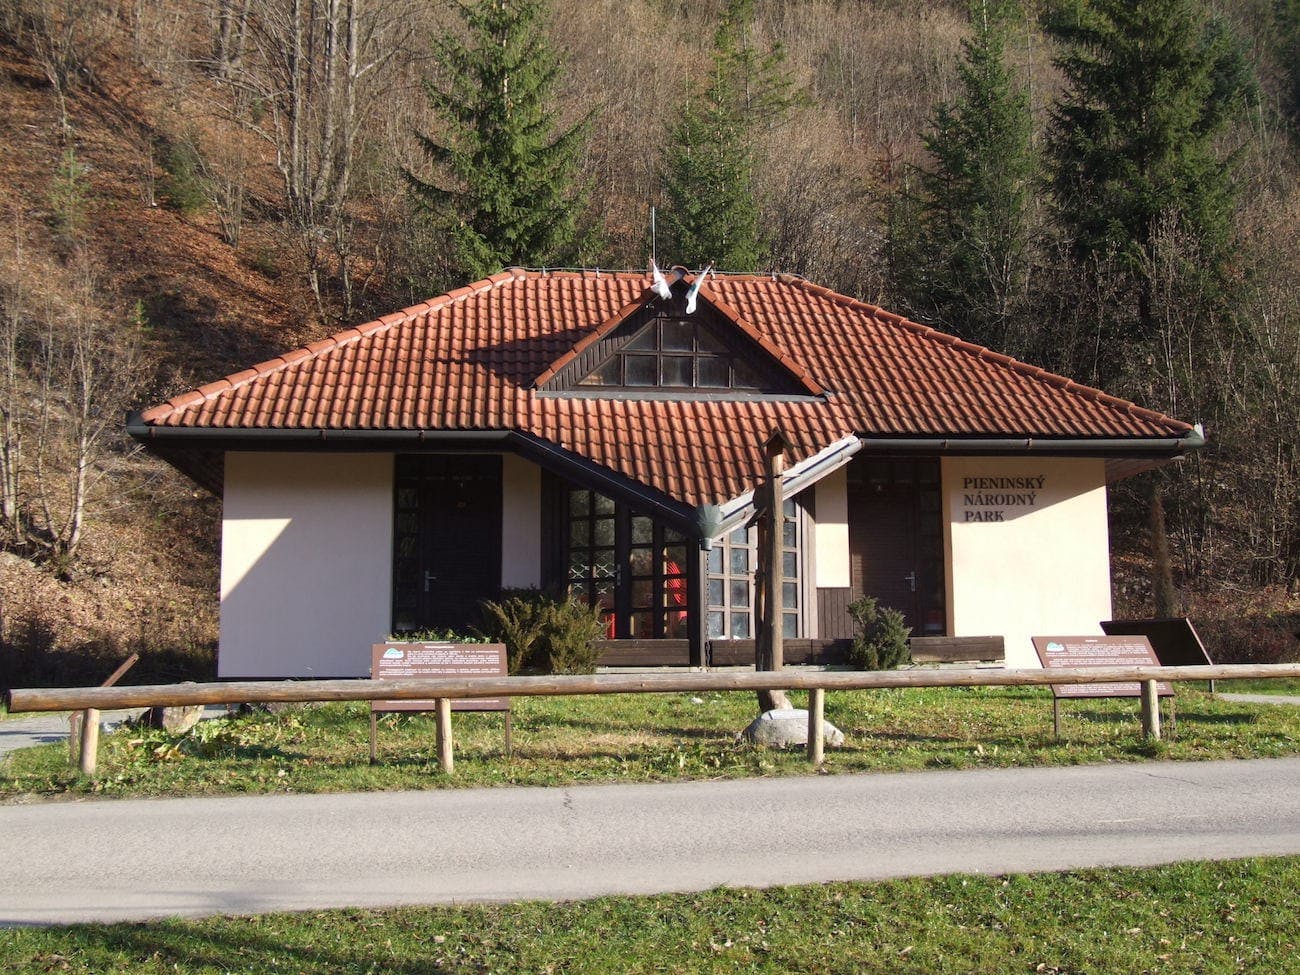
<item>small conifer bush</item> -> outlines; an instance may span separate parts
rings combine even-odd
[[[903,613],[897,609],[879,606],[877,598],[865,596],[849,604],[848,610],[855,622],[857,631],[848,653],[849,664],[861,670],[882,670],[893,669],[911,660],[909,640],[911,628],[905,625]]]

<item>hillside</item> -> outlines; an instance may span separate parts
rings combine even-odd
[[[94,678],[132,648],[150,652],[134,679],[204,672],[215,644],[219,504],[177,474],[131,448],[121,432],[121,414],[423,296],[449,281],[446,250],[411,208],[401,170],[428,172],[415,135],[438,127],[419,84],[443,72],[430,39],[456,27],[444,4],[361,5],[376,68],[358,88],[351,182],[326,219],[304,225],[277,161],[271,61],[252,56],[259,38],[250,27],[242,60],[224,48],[218,4],[18,0],[0,18],[0,303],[14,328],[68,327],[95,352],[97,397],[88,414],[98,430],[81,539],[73,557],[17,538],[0,555],[0,633],[10,682]],[[1228,327],[1214,334],[1214,351],[1197,346],[1192,378],[1166,376],[1159,355],[1178,360],[1180,331],[1170,325],[1164,349],[1114,391],[1210,425],[1211,448],[1193,464],[1164,478],[1177,610],[1191,612],[1232,658],[1295,656],[1300,619],[1300,458],[1293,438],[1300,412],[1289,364],[1300,361],[1299,266],[1287,243],[1300,229],[1295,130],[1287,115],[1290,78],[1270,3],[1238,0],[1225,6],[1260,85],[1253,115],[1228,132],[1241,190],[1235,216],[1243,319],[1272,330],[1247,343]],[[767,49],[779,44],[792,84],[803,96],[793,114],[758,130],[755,180],[771,266],[886,305],[902,300],[888,264],[897,209],[927,159],[922,139],[936,106],[959,94],[958,63],[969,28],[961,5],[756,2],[752,38]],[[659,204],[663,152],[693,79],[699,79],[722,3],[556,1],[551,6],[551,42],[564,64],[553,102],[557,121],[594,120],[579,164],[606,267],[644,265],[651,203]],[[1064,295],[1045,202],[1034,204],[1038,292],[1027,297],[1014,328],[1018,354],[1069,372],[1076,367],[1043,323],[1082,329],[1061,308],[1086,309],[1097,295]],[[1145,486],[1134,482],[1115,491],[1116,612],[1145,615],[1154,609]],[[1063,87],[1053,40],[1028,18],[1018,23],[1007,57],[1026,84],[1037,140]],[[29,506],[70,504],[68,446],[52,441]],[[37,417],[54,375],[20,356],[6,400]],[[275,0],[255,0],[251,8],[266,32],[277,25]],[[74,421],[69,393],[53,411],[57,427]]]

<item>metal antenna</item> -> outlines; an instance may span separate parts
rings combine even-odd
[[[656,221],[656,209],[654,205],[650,205],[650,225],[651,247],[651,257],[653,262],[657,265]]]

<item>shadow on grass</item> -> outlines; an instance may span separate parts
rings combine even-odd
[[[259,932],[260,922],[256,920],[215,929],[193,922],[171,919],[144,925],[116,924],[102,927],[80,926],[69,929],[83,952],[104,956],[104,962],[116,955],[126,955],[133,964],[182,971],[208,970],[225,971],[251,967],[254,971],[282,970],[282,965],[301,972],[358,973],[375,971],[375,960],[370,946],[329,946],[288,944],[273,932]],[[438,975],[453,970],[433,959],[385,960],[382,971],[396,975]]]
[[[1185,722],[1192,722],[1200,724],[1237,725],[1256,724],[1259,720],[1258,715],[1252,712],[1232,713],[1210,713],[1191,711],[1179,711],[1177,715],[1177,721],[1180,725]]]

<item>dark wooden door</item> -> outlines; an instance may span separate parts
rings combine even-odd
[[[901,610],[915,633],[919,633],[917,535],[915,521],[916,507],[914,497],[892,485],[886,485],[882,490],[874,491],[868,486],[855,486],[849,497],[850,553],[851,586],[855,598],[864,594],[877,598],[880,606]]]
[[[500,456],[432,456],[399,457],[397,479],[398,499],[394,585],[394,628],[399,629],[465,629],[479,622],[478,600],[497,597],[500,588],[502,537],[502,467]]]

